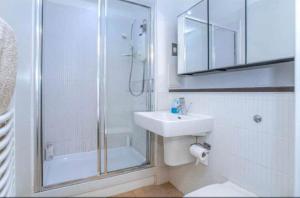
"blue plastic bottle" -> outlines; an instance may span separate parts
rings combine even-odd
[[[171,107],[171,113],[176,114],[180,113],[179,112],[179,107],[178,109],[179,105],[179,100],[178,99],[174,99]]]

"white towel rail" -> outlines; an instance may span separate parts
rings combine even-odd
[[[13,126],[13,120],[12,119],[8,121],[7,122],[6,126],[5,124],[4,127],[0,128],[0,138],[8,134],[11,130]]]
[[[10,111],[9,111],[5,113],[2,115],[0,115],[0,123],[3,123],[9,120],[13,117],[14,113],[14,111],[12,110]]]
[[[11,142],[10,143],[5,150],[2,150],[4,151],[0,153],[0,163],[1,165],[6,158],[7,160],[7,158],[11,152],[10,152],[12,149],[14,144],[15,143]]]
[[[11,192],[14,192],[13,188],[14,184],[14,177],[15,179],[14,172],[14,163],[15,165],[14,158],[14,111],[13,109],[1,115],[0,116],[0,197],[3,197],[12,196]]]
[[[11,153],[8,158],[5,160],[3,164],[1,164],[0,171],[0,177],[2,177],[5,173],[11,164],[12,157]],[[1,189],[1,184],[0,187]]]

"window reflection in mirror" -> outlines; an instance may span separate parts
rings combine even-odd
[[[245,31],[246,27],[245,20],[245,0],[209,0],[209,7],[210,33],[209,38],[210,69],[217,69],[227,67],[231,67],[237,65],[245,64],[245,46],[246,48],[245,39]]]
[[[203,0],[196,5],[192,8],[183,14],[179,16],[178,21],[178,55],[179,53],[178,62],[178,73],[181,74],[190,73],[208,70],[208,19],[207,21],[208,16],[207,12],[208,8],[208,0]]]
[[[187,70],[188,72],[199,71],[207,70],[207,64],[208,64],[207,60],[208,56],[207,43],[207,24],[202,22],[187,18],[185,22],[186,29],[185,30],[185,48],[186,54],[185,54]]]

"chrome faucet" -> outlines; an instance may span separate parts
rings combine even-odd
[[[187,115],[189,111],[192,104],[191,102],[190,104],[187,108],[185,98],[179,98],[179,104],[178,108],[180,116],[181,115]]]

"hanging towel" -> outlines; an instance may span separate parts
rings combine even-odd
[[[0,18],[0,115],[6,112],[8,109],[12,99],[15,87],[16,81],[16,73],[17,57],[17,53],[15,35],[12,29],[4,20]]]

